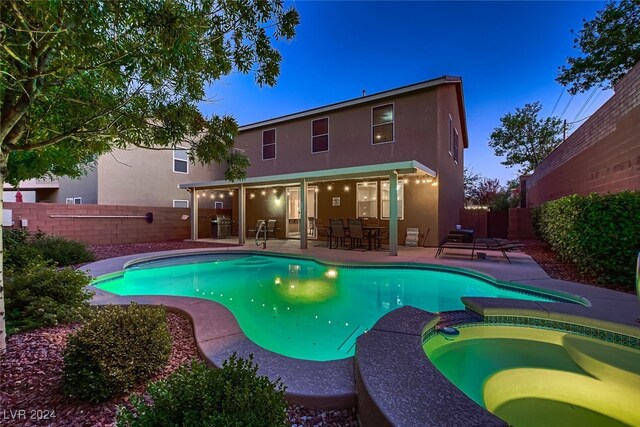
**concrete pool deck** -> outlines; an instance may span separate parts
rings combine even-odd
[[[640,337],[640,303],[634,295],[550,278],[532,258],[522,253],[510,253],[511,265],[499,252],[487,251],[487,258],[470,260],[467,252],[450,252],[435,259],[436,248],[400,248],[398,256],[392,257],[386,252],[328,249],[320,242],[310,241],[309,249],[300,250],[298,241],[284,240],[270,240],[265,251],[253,244],[224,248],[198,249],[139,254],[105,260],[86,265],[82,269],[96,276],[117,272],[123,269],[127,263],[139,259],[159,256],[248,251],[311,257],[325,262],[346,263],[416,263],[465,268],[489,275],[504,282],[512,282],[582,297],[586,299],[591,306],[567,303],[546,303],[503,299],[479,303],[471,300],[467,305],[482,315],[520,315],[527,313],[540,317],[571,322],[580,322],[589,326],[618,331],[634,337]],[[169,309],[186,313],[191,319],[200,353],[209,363],[218,366],[234,351],[243,357],[253,354],[261,373],[273,378],[281,377],[288,387],[287,396],[290,401],[308,406],[335,408],[353,406],[356,402],[356,387],[354,357],[328,362],[314,362],[290,358],[270,352],[251,342],[241,331],[234,316],[226,308],[212,301],[183,297],[121,297],[98,290],[92,302],[97,305],[113,303],[124,304],[134,301],[144,304],[163,304]],[[400,360],[392,353],[394,339],[419,341],[425,325],[411,325],[413,332],[389,330],[379,331],[374,327],[371,335],[358,342],[356,357],[362,341],[362,355],[368,365],[391,364],[394,372],[409,372],[421,364],[430,364],[419,346],[411,350],[413,356]],[[390,424],[403,419],[403,414],[425,413],[428,401],[410,411],[403,411],[400,399],[396,409],[387,406],[383,414]],[[391,388],[386,393],[383,386],[368,391],[368,395],[376,405],[386,399],[397,399],[399,390]],[[482,417],[477,405],[460,397],[455,405],[456,411],[467,406],[469,419]],[[446,381],[438,381],[441,394],[458,396],[459,390]],[[419,382],[413,390],[414,395],[420,396],[421,388],[429,388],[428,382]],[[376,336],[387,339],[390,346],[375,346]],[[441,374],[430,372],[435,377],[440,378]],[[434,395],[432,389],[425,395]],[[421,400],[412,399],[415,405]],[[381,349],[372,352],[371,348]]]

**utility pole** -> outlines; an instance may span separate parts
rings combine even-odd
[[[566,139],[567,127],[567,121],[568,120],[564,119],[563,130],[563,143]]]

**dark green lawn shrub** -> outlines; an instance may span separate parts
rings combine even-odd
[[[169,333],[164,307],[141,306],[132,304],[126,307],[110,306],[95,310],[79,331],[70,336],[64,354],[64,366],[62,380],[63,390],[68,396],[94,402],[106,401],[112,397],[124,393],[135,385],[148,379],[168,361],[171,349],[171,337]]]
[[[52,326],[62,323],[67,323],[81,320],[89,311],[88,301],[92,298],[92,293],[84,288],[90,283],[91,279],[86,273],[68,268],[60,269],[55,268],[51,263],[36,257],[25,265],[21,270],[5,270],[5,288],[7,331],[13,333],[45,326]]]
[[[6,267],[16,270],[24,268],[26,264],[35,258],[40,257],[54,262],[60,266],[65,266],[89,262],[95,259],[93,254],[84,243],[66,239],[59,236],[48,235],[40,232],[31,234],[25,229],[15,228],[3,228],[3,241],[5,257],[4,261]]]
[[[221,369],[208,368],[203,362],[193,362],[190,367],[183,366],[163,380],[150,384],[147,390],[152,402],[148,403],[138,396],[132,396],[133,409],[121,407],[119,412],[117,425],[135,427],[164,425],[169,426],[221,426],[262,426],[269,427],[286,425],[286,415],[287,403],[284,397],[285,387],[279,379],[273,383],[265,376],[257,376],[258,367],[254,364],[251,357],[247,360],[239,358],[234,354],[224,362]]]
[[[602,195],[596,194],[585,196],[572,195],[548,202],[533,210],[533,221],[534,227],[540,238],[549,243],[553,250],[557,252],[561,259],[574,263],[580,270],[594,277],[602,284],[615,284],[632,287],[634,283],[636,258],[640,247],[640,192],[626,192]]]
[[[65,266],[93,261],[95,259],[93,253],[88,249],[87,245],[81,242],[71,240],[58,236],[49,235],[41,233],[36,233],[32,238],[30,242],[31,246],[40,252],[44,258],[52,260],[61,266]]]

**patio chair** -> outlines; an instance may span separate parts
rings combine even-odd
[[[365,238],[363,230],[363,225],[362,220],[358,218],[357,219],[351,218],[348,220],[348,224],[350,244],[350,248],[353,249],[356,245],[360,247],[363,245],[363,241]]]
[[[383,244],[384,242],[388,243],[389,239],[389,232],[388,228],[379,229],[375,236],[375,249],[382,250],[383,248]]]
[[[341,219],[330,219],[330,226],[328,238],[329,238],[329,246],[331,249],[334,238],[336,246],[337,248],[341,242],[344,247],[345,236],[346,237],[343,220]]]
[[[276,234],[277,229],[276,224],[276,220],[274,219],[269,219],[267,222],[267,238],[268,240],[270,233],[274,239],[275,238],[277,237]]]
[[[261,219],[258,219],[254,228],[252,228],[248,229],[248,234],[253,233],[253,236],[249,235],[248,237],[256,237],[256,235],[260,229],[261,224],[265,223],[265,220]]]

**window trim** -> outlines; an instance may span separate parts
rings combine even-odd
[[[454,152],[452,158],[453,156],[454,161],[458,166],[459,162],[459,134],[456,128],[454,126],[454,135],[453,148]]]
[[[82,204],[82,197],[66,197],[65,200],[65,204],[71,204],[73,205],[78,204]]]
[[[187,199],[173,199],[172,204],[173,208],[183,208],[185,207],[180,207],[176,206],[176,202],[185,202],[186,204],[186,208],[189,208],[189,200]]]
[[[187,151],[188,149],[184,147],[180,146],[176,147],[172,150],[173,157],[172,164],[172,168],[174,173],[187,174],[189,174],[189,164],[188,155],[187,153],[187,158],[186,160],[182,159],[176,157],[176,151],[179,150],[183,150]],[[183,162],[186,162],[187,168],[186,172],[178,171],[177,172],[175,166],[176,164],[176,160]]]
[[[371,107],[371,145],[381,145],[395,142],[395,132],[396,128],[395,123],[395,102],[386,103],[377,105]],[[377,144],[374,140],[374,130],[375,126],[381,126],[389,123],[380,124],[376,125],[374,123],[374,109],[382,107],[388,106],[391,105],[392,109],[392,122],[391,120],[392,128],[392,141],[377,142]]]
[[[384,199],[383,198],[383,191],[382,193],[383,184],[386,183],[390,185],[389,179],[384,181],[380,181],[380,218],[383,219],[389,220],[389,216],[384,217],[383,203]],[[405,208],[405,186],[403,180],[398,180],[398,185],[402,187],[402,215],[398,216],[398,220],[404,220]]]
[[[453,119],[451,115],[451,114],[448,115],[449,119],[448,138],[448,151],[449,155],[453,158],[453,128],[454,130],[453,123]]]
[[[271,129],[266,129],[262,131],[261,148],[261,153],[262,161],[273,160],[277,159],[277,129],[275,128],[269,128]],[[265,148],[264,139],[264,133],[267,132],[274,130],[274,140],[273,144],[274,148],[274,157],[265,159],[264,156],[264,146]],[[271,144],[266,144],[269,145],[273,145]]]
[[[378,203],[378,181],[361,181],[356,183],[356,218],[361,217],[360,212],[358,212],[358,191],[360,187],[365,187],[365,183],[367,187],[371,186],[375,187],[375,195],[376,199],[374,205],[376,210],[375,215],[370,215],[366,218],[379,218]]]
[[[330,150],[330,118],[327,116],[311,120],[311,154],[316,154],[329,152]],[[314,137],[324,136],[325,135],[327,136],[327,149],[322,151],[313,151],[313,147]],[[327,121],[327,132],[326,134],[322,134],[316,135],[313,134],[313,123],[320,120],[324,120],[326,119]]]
[[[224,202],[220,201],[214,201],[214,209],[224,209]]]

